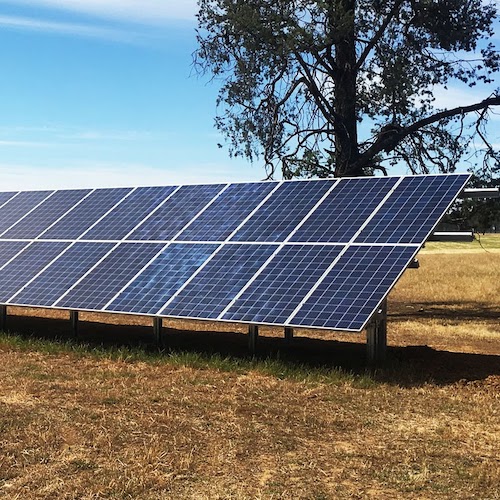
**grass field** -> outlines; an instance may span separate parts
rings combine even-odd
[[[151,344],[150,320],[119,316],[82,315],[81,343],[52,340],[67,334],[67,314],[12,308],[8,328],[17,334],[0,334],[0,497],[11,499],[173,499],[296,499],[428,499],[500,499],[500,236],[485,236],[480,244],[429,244],[420,254],[421,269],[407,271],[389,297],[389,358],[387,367],[370,374],[364,368],[365,343],[361,336],[315,331],[297,331],[297,338],[287,347],[276,329],[263,329],[259,356],[253,359],[247,356],[245,329],[237,325],[173,321],[168,337],[171,350],[159,353]]]

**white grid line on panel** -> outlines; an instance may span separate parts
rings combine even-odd
[[[233,231],[226,239],[212,254],[184,283],[156,313],[159,316],[168,306],[189,284],[208,264],[224,246],[239,230],[271,197],[283,183],[281,180],[268,194],[247,216]]]
[[[23,220],[41,205],[47,200],[53,196],[53,195],[58,191],[54,190],[47,196],[36,205],[23,216],[14,223],[4,231],[0,233],[0,237],[4,234],[6,233],[18,224]]]
[[[14,260],[22,253],[30,247],[34,242],[35,241],[31,241],[16,254],[4,264],[1,266],[0,267],[0,271],[4,269],[7,266]],[[1,240],[4,241],[10,241],[8,240]]]
[[[445,210],[444,210],[442,215],[437,222],[436,222],[423,240],[424,244],[433,233],[437,226],[451,207],[456,200],[458,198],[456,197],[452,199],[452,200],[448,205]],[[461,188],[460,193],[462,192],[472,176],[472,174],[467,177],[467,178],[464,182]],[[465,174],[461,174],[459,175],[463,175]]]
[[[182,185],[180,185],[175,188],[163,201],[144,217],[133,229],[133,230],[128,233],[127,234],[124,238],[125,239],[129,236],[142,225],[150,218],[169,200],[182,188]],[[145,241],[140,240],[139,242],[144,243]],[[148,241],[149,244],[152,241]]]
[[[113,211],[130,196],[139,188],[134,188],[129,192],[121,199],[117,202],[96,221],[83,232],[77,239],[77,241],[81,241],[81,240],[85,234],[86,234],[90,231],[98,224],[108,215]]]
[[[290,315],[284,323],[288,327],[290,323],[299,311],[320,285],[340,259],[366,226],[372,219],[403,180],[401,176],[392,188],[381,201],[379,204],[361,226],[337,257],[327,269]]]
[[[141,221],[128,232],[124,237],[124,238],[117,243],[93,266],[85,273],[63,294],[52,304],[52,308],[58,303],[65,297],[97,267],[120,245],[125,242],[126,238],[130,235],[153,213],[179,190],[181,186],[178,186],[173,192],[168,195],[166,199],[151,212],[148,217],[145,218]],[[122,201],[133,193],[131,192],[120,201]],[[159,253],[164,249],[162,248]]]
[[[74,241],[66,248],[59,254],[55,257],[40,271],[31,279],[26,283],[11,296],[5,303],[8,304],[27,287],[34,281],[46,270],[61,257],[71,248],[78,242]]]
[[[21,191],[17,191],[15,195],[8,199],[7,201],[0,205],[0,209],[2,208],[19,195],[21,194]]]
[[[33,239],[37,240],[50,229],[78,206],[93,193],[95,192],[95,188],[86,195],[80,200],[76,203],[60,217],[50,225],[35,238]]]
[[[26,250],[30,245],[36,241],[39,242],[48,242],[61,243],[68,242],[71,244],[59,254],[46,266],[30,280],[20,289],[11,297],[9,299],[6,303],[9,303],[20,293],[36,279],[47,269],[61,257],[80,240],[76,239],[77,240],[39,240],[37,237],[34,241],[33,239],[30,244],[22,250]],[[132,189],[129,193],[118,202],[104,215],[84,232],[83,234],[85,234],[93,227],[103,218],[118,205],[132,193],[136,189]],[[65,216],[72,210],[82,202],[96,190],[94,189],[83,198],[53,224],[47,228],[47,230],[55,224]],[[19,255],[17,253],[16,257]],[[45,231],[42,233],[43,235]],[[115,246],[113,249],[117,247]]]
[[[171,241],[175,241],[178,236],[198,219],[216,200],[231,186],[231,183],[227,183],[214,197],[214,198],[207,203],[190,221],[185,224],[183,228],[174,235],[171,239]]]
[[[279,245],[275,251],[271,255],[250,279],[240,290],[217,318],[218,319],[222,318],[234,304],[267,267],[277,254],[305,223],[310,218],[314,212],[323,202],[329,195],[335,187],[339,184],[340,180],[336,180],[332,185],[303,218],[299,223]]]
[[[204,212],[211,206],[230,185],[231,184],[226,184],[224,188],[202,209],[179,231],[175,234],[171,241],[167,242],[164,248],[156,255],[131,279],[103,306],[101,310],[105,311],[119,295],[147,269],[151,265],[155,262],[172,243],[175,238],[190,225]]]

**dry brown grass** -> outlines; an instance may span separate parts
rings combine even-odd
[[[328,359],[355,372],[350,376],[303,381],[298,377],[280,379],[256,367],[230,370],[191,367],[153,356],[131,361],[69,349],[51,353],[5,339],[0,342],[0,497],[12,499],[151,499],[336,498],[424,499],[429,498],[500,499],[500,254],[476,253],[444,255],[424,252],[420,257],[422,268],[408,271],[390,296],[389,341],[390,365],[367,381],[359,362],[365,350],[359,338],[325,332],[302,331],[292,346],[284,350],[278,330],[268,329],[261,349],[270,354],[279,349],[282,355],[310,366],[299,370],[315,372]],[[214,347],[234,359],[245,360],[245,330],[227,325],[176,322],[174,326],[191,330],[170,334],[171,344],[177,348],[207,352]],[[147,336],[144,318],[86,315],[81,334],[88,341],[114,336],[132,343]],[[12,330],[61,332],[68,327],[64,321],[16,316],[10,322]],[[112,319],[116,326],[94,322]],[[122,326],[131,320],[136,326]],[[27,310],[12,310],[16,315]]]

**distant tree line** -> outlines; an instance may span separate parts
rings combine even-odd
[[[443,229],[450,229],[467,230],[472,229],[476,232],[482,233],[489,232],[500,233],[500,198],[492,198],[490,199],[463,199],[457,201],[450,211],[445,217],[441,225]],[[500,187],[500,177],[487,179],[476,176],[473,176],[468,186],[471,187]]]

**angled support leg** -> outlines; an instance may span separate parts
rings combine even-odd
[[[379,308],[376,312],[368,325],[366,330],[367,336],[367,360],[369,365],[373,367],[382,365],[385,361],[387,348],[387,299],[384,299]]]

